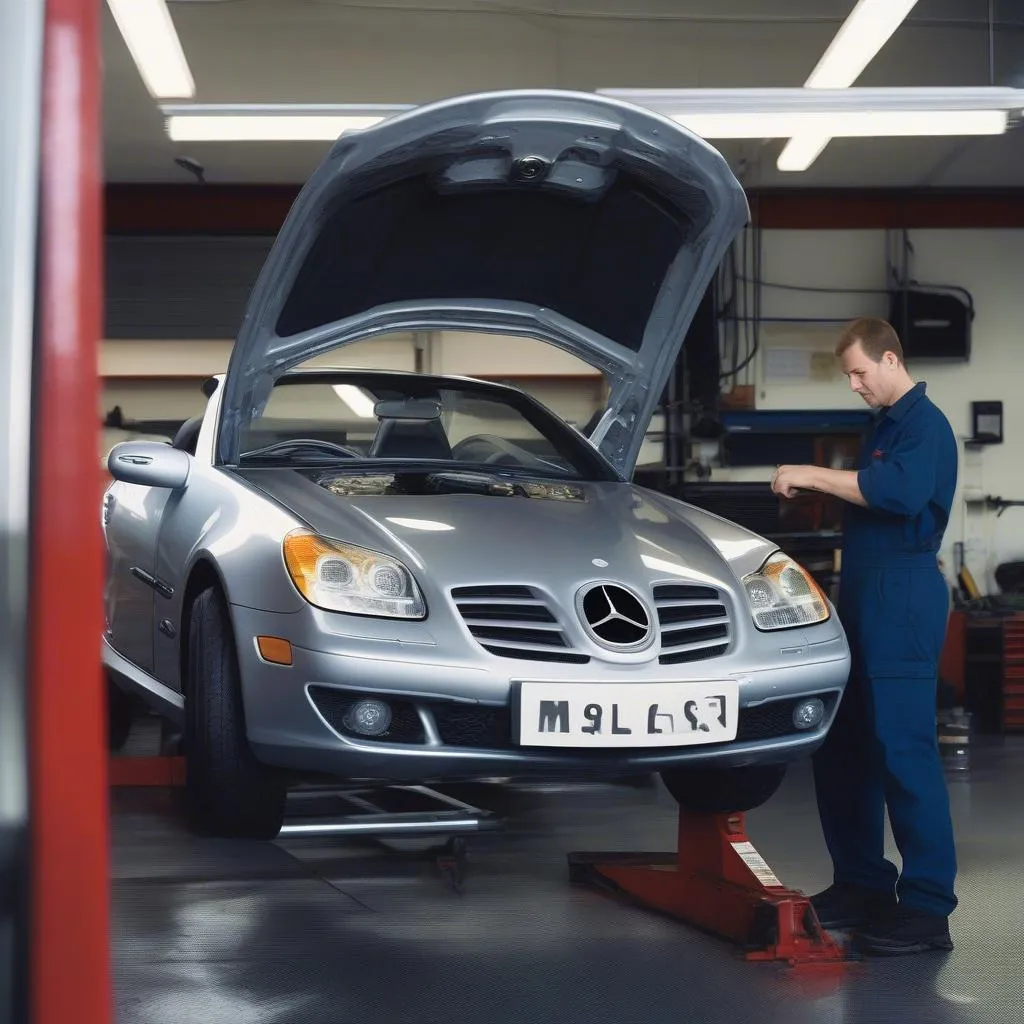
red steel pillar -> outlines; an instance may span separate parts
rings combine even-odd
[[[109,930],[108,794],[105,718],[100,663],[102,572],[98,454],[98,344],[102,328],[100,17],[102,0],[45,0],[39,213],[39,281],[31,443],[29,656],[32,928],[30,953],[32,1024],[107,1024],[111,1020]]]

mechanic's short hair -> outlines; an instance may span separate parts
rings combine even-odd
[[[883,355],[888,351],[894,354],[900,364],[904,364],[904,352],[897,333],[890,323],[882,319],[874,317],[861,317],[848,324],[843,331],[834,352],[838,358],[859,341],[865,354],[874,362],[881,362]]]

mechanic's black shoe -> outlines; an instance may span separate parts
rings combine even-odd
[[[853,937],[857,951],[876,956],[892,956],[933,951],[949,951],[953,949],[947,917],[901,905],[859,928]]]
[[[840,883],[836,883],[822,892],[809,898],[821,925],[824,929],[843,929],[859,927],[893,909],[898,905],[894,892]]]

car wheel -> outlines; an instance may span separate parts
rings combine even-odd
[[[108,750],[112,752],[120,751],[124,746],[129,736],[135,716],[135,701],[127,694],[108,676],[106,680],[107,700],[107,726]]]
[[[201,592],[192,605],[187,640],[184,747],[186,759],[185,807],[190,828],[207,835],[235,838],[270,839],[277,835],[285,818],[286,782],[282,773],[256,760],[246,738],[238,656],[226,602],[220,590],[212,587]]]
[[[788,766],[780,765],[746,766],[735,768],[677,768],[662,770],[661,776],[666,788],[682,809],[692,813],[721,814],[745,812],[761,806],[775,794],[785,777]]]

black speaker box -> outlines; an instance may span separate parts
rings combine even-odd
[[[974,314],[972,306],[959,293],[937,289],[912,289],[892,291],[890,321],[900,338],[907,359],[959,361],[969,361],[971,352],[971,326]]]

